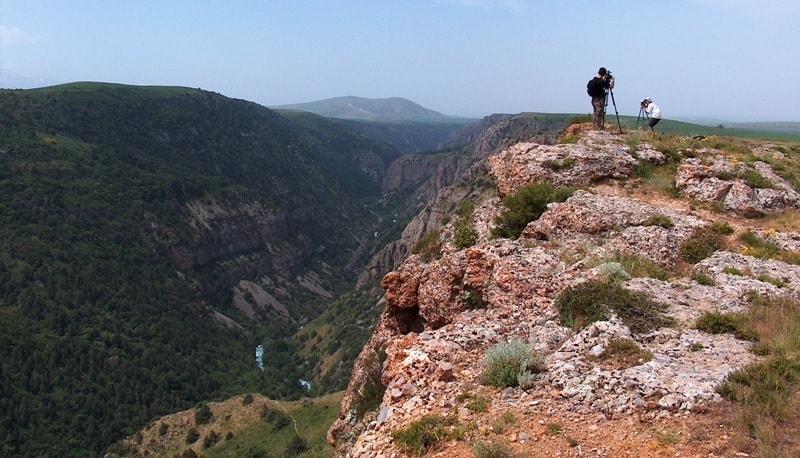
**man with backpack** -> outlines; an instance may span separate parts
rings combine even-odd
[[[615,78],[605,67],[600,67],[597,76],[590,80],[587,85],[587,92],[592,99],[593,113],[593,130],[602,130],[604,125],[605,105],[607,91],[614,88]]]

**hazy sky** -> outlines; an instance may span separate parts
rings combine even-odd
[[[129,0],[0,0],[0,86],[7,86],[13,75],[45,79],[49,82],[100,81],[139,85],[173,85],[197,87],[270,106],[311,101],[348,95],[372,98],[403,97],[444,114],[475,117],[494,113],[545,112],[589,113],[592,109],[584,86],[602,65],[618,76],[614,96],[620,114],[638,115],[640,99],[649,96],[661,107],[664,118],[713,118],[734,121],[800,121],[800,0],[621,0],[617,1],[549,0]]]

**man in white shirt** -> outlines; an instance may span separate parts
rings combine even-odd
[[[647,130],[654,133],[654,127],[661,119],[661,112],[659,107],[648,97],[641,102],[641,106],[649,116],[649,120],[647,124]]]

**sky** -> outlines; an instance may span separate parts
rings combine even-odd
[[[649,97],[660,107],[664,118],[703,121],[800,121],[800,1],[796,0],[359,0],[69,0],[0,0],[0,87],[12,87],[25,77],[45,85],[77,81],[98,81],[137,85],[158,85],[200,88],[271,107],[343,96],[374,98],[402,97],[449,116],[480,117],[494,113],[591,113],[591,106],[585,83],[604,65],[617,77],[610,113],[638,116],[641,99]]]

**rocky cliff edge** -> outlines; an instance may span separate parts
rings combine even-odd
[[[733,312],[747,309],[748,297],[796,295],[800,284],[800,266],[751,256],[736,236],[746,231],[769,239],[783,250],[800,252],[800,234],[780,225],[791,218],[755,218],[766,215],[793,214],[800,203],[799,195],[772,167],[785,159],[780,145],[752,145],[743,153],[719,148],[716,139],[689,139],[673,150],[644,135],[572,130],[573,143],[553,145],[520,142],[486,159],[499,195],[479,203],[470,218],[478,241],[466,249],[457,249],[452,241],[457,218],[442,228],[440,257],[431,261],[415,254],[383,278],[386,306],[373,335],[359,357],[338,419],[327,435],[338,456],[367,457],[404,456],[391,435],[427,415],[439,415],[469,426],[458,439],[443,441],[432,453],[437,456],[473,456],[474,443],[501,437],[514,451],[544,456],[732,456],[730,423],[723,421],[727,405],[715,390],[730,372],[756,360],[749,343],[730,334],[709,334],[694,328],[695,320],[706,312]],[[621,287],[666,306],[671,325],[634,331],[617,316],[580,328],[561,326],[554,301],[567,288],[611,275],[622,277]],[[538,180],[579,189],[564,203],[553,203],[514,240],[492,237],[494,218],[504,210],[501,199]],[[482,383],[481,363],[487,349],[497,342],[524,341],[544,357],[544,371],[535,375],[528,387],[495,388]],[[716,223],[732,229],[721,249],[693,264],[681,258],[680,247],[700,229]],[[648,357],[626,364],[610,363],[602,357],[614,340],[632,340]],[[615,262],[622,255],[661,267],[668,276],[632,276]]]

